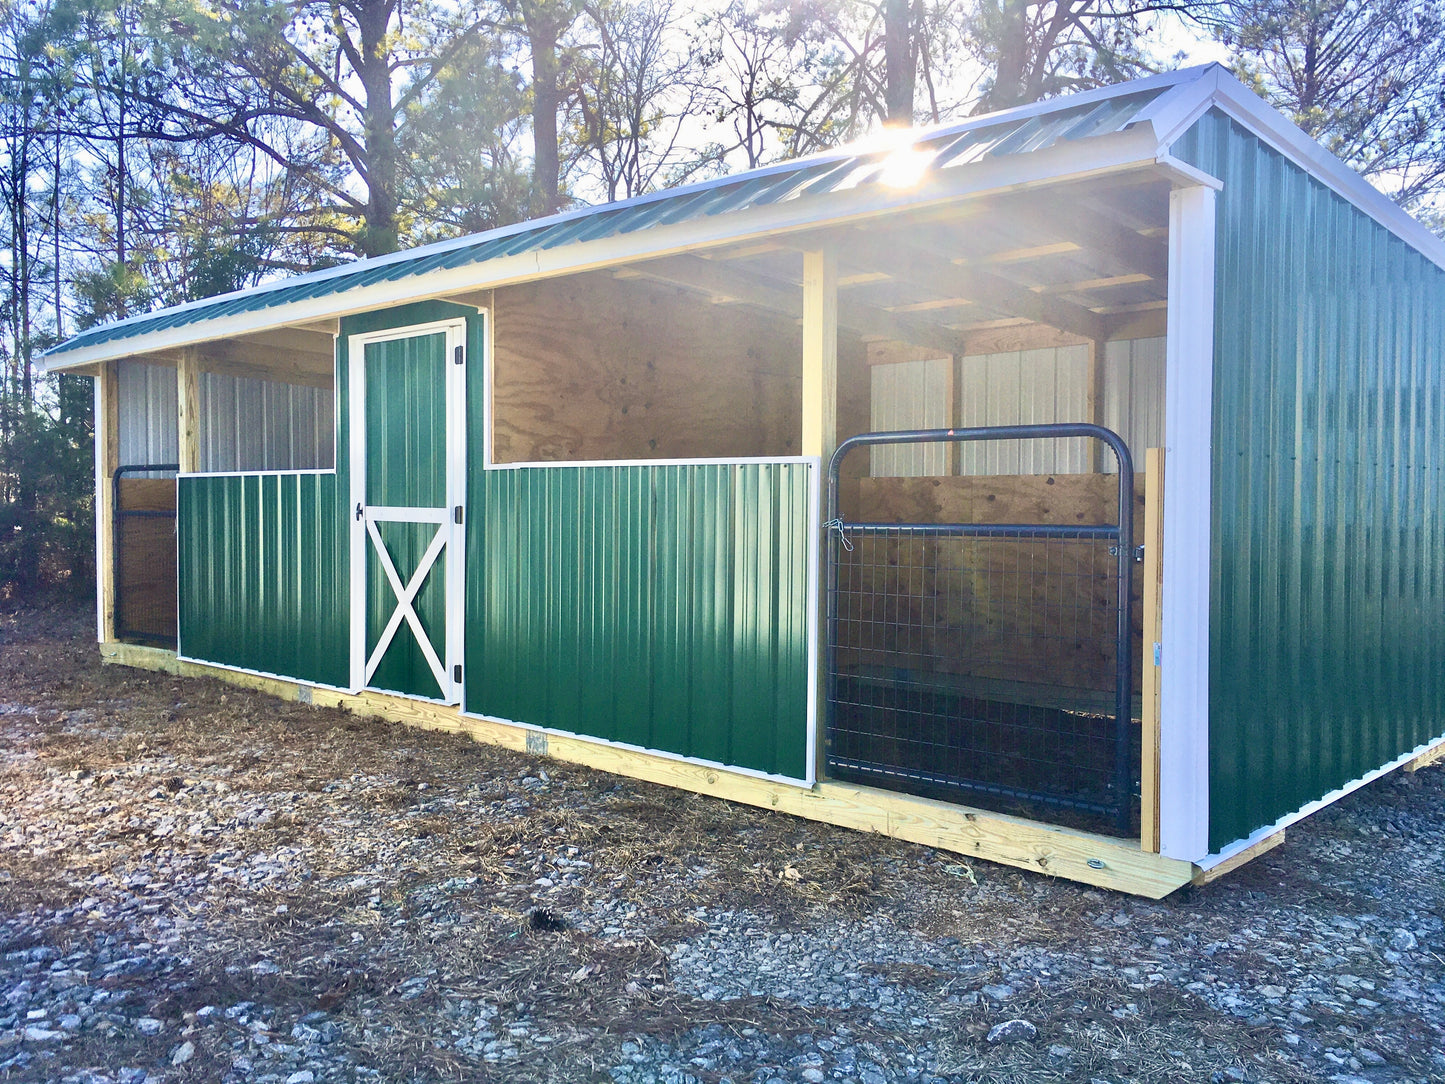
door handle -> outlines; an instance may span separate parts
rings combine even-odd
[[[364,512],[362,503],[358,501],[355,512],[355,517],[357,521],[362,521]]]

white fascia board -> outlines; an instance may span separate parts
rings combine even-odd
[[[1154,124],[1160,143],[1167,150],[1211,108],[1217,108],[1270,145],[1297,166],[1380,224],[1441,268],[1445,270],[1445,243],[1425,226],[1222,67],[1197,83],[1167,94],[1140,113],[1142,117],[1165,99],[1180,95],[1170,110],[1162,109]],[[1214,84],[1200,101],[1192,100],[1193,93],[1206,79]]]
[[[780,203],[516,255],[423,274],[97,344],[59,355],[44,365],[44,372],[59,371],[137,354],[194,345],[291,324],[345,316],[466,291],[490,289],[708,247],[859,222],[904,210],[924,209],[963,199],[1031,189],[1064,181],[1156,167],[1160,147],[1151,126],[1139,125],[1119,132],[1018,155],[1006,155],[948,169],[915,190],[896,190],[873,184],[820,197]]]

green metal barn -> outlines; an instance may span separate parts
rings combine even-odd
[[[97,327],[51,350],[46,367],[95,376],[100,644],[107,660],[225,678],[303,700],[435,727],[662,783],[1151,896],[1218,875],[1280,840],[1287,825],[1386,771],[1425,762],[1445,739],[1445,245],[1215,65],[1160,76],[302,276]]]

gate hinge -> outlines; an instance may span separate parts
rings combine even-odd
[[[463,346],[457,345],[454,349],[454,363],[461,366],[464,362],[465,355]]]
[[[464,513],[462,504],[454,507],[453,514],[454,523],[459,525],[464,522]]]

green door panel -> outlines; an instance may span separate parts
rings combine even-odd
[[[447,506],[447,428],[446,423],[447,335],[439,332],[364,344],[364,401],[366,461],[366,506],[436,510]],[[430,698],[443,698],[443,692],[413,628],[404,619],[394,632],[367,684],[371,688]],[[380,521],[373,525],[404,589],[412,581],[438,532],[438,523]],[[366,546],[366,658],[371,659],[398,606],[398,594],[389,579],[369,530]],[[412,606],[441,665],[446,665],[445,549],[432,562]]]

